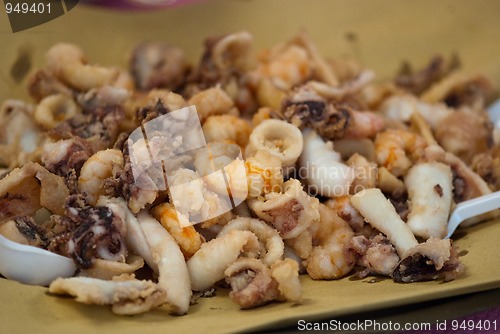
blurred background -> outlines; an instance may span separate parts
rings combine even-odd
[[[453,1],[412,0],[408,1],[386,0],[199,0],[90,0],[80,2],[75,8],[58,18],[42,25],[16,33],[12,33],[5,11],[0,12],[0,100],[10,97],[26,98],[24,79],[33,69],[43,64],[45,51],[52,45],[61,41],[77,43],[84,49],[90,62],[126,67],[129,53],[135,44],[144,40],[158,40],[165,41],[183,48],[192,62],[197,61],[201,55],[203,40],[208,36],[243,30],[247,30],[254,35],[256,50],[267,48],[290,38],[301,29],[308,32],[322,54],[328,57],[352,58],[377,72],[379,79],[391,78],[405,59],[417,65],[423,65],[432,55],[441,54],[447,58],[453,53],[458,54],[465,69],[484,72],[500,87],[500,21],[498,17],[500,2],[495,0]],[[141,7],[131,6],[131,2],[142,3]]]

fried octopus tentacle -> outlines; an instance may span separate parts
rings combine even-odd
[[[78,266],[84,268],[88,268],[92,266],[95,259],[100,258],[106,260],[125,262],[128,251],[126,247],[125,240],[127,229],[124,221],[107,207],[103,206],[98,206],[94,207],[90,206],[83,195],[73,195],[68,198],[66,205],[66,219],[70,220],[75,227],[68,232],[70,237],[66,244],[66,253],[71,256]]]
[[[391,276],[393,272],[400,260],[399,256],[398,256],[394,247],[386,237],[380,233],[369,239],[362,235],[354,236],[350,243],[350,247],[355,253],[357,258],[357,264],[364,268],[362,271],[357,273],[358,276],[363,277],[369,274]]]
[[[283,184],[284,193],[270,193],[265,195],[264,200],[256,199],[249,200],[249,207],[259,218],[265,221],[279,231],[283,239],[289,239],[294,238],[304,231],[315,221],[319,220],[319,214],[318,209],[319,201],[315,198],[309,196],[302,188],[302,186],[298,180],[291,179]]]
[[[228,267],[224,272],[227,281],[231,286],[232,290],[229,294],[230,298],[244,309],[254,308],[270,302],[276,299],[279,295],[278,284],[271,276],[270,270],[259,260],[252,258],[240,258]]]
[[[440,239],[431,237],[424,243],[419,244],[410,249],[394,270],[392,274],[393,279],[398,282],[412,282],[437,279],[442,276],[445,281],[453,280],[464,271],[464,265],[459,261],[458,250],[452,243],[451,239]]]
[[[136,216],[129,209],[126,202],[121,198],[109,198],[101,195],[97,204],[99,205],[108,207],[116,215],[120,217],[127,227],[126,242],[129,249],[134,253],[142,257],[149,267],[156,273],[158,273],[158,268],[156,263],[153,259],[153,256],[145,235]]]
[[[60,176],[66,177],[74,171],[79,172],[85,161],[94,154],[94,150],[87,141],[79,137],[74,137],[70,139],[64,139],[53,142],[47,142],[43,145],[41,161],[48,170]]]

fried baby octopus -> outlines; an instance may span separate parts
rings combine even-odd
[[[77,45],[58,43],[47,52],[47,64],[31,75],[27,88],[34,103],[14,100],[4,101],[0,113],[0,234],[18,242],[40,247],[72,258],[79,268],[75,277],[55,280],[48,290],[54,294],[69,294],[84,304],[109,305],[116,314],[137,314],[159,307],[173,315],[189,314],[192,297],[219,289],[230,289],[229,298],[242,310],[277,302],[299,303],[309,297],[302,291],[300,273],[316,280],[337,280],[352,274],[387,276],[398,282],[457,278],[464,270],[453,241],[442,239],[448,218],[456,204],[499,189],[498,147],[485,109],[493,88],[483,76],[457,70],[458,62],[434,58],[424,70],[404,69],[394,81],[375,80],[375,73],[354,62],[323,58],[305,32],[260,54],[253,53],[253,35],[244,31],[207,38],[199,64],[189,64],[183,50],[162,42],[140,43],[130,54],[129,70],[91,63]],[[183,144],[191,142],[198,120],[204,133],[205,149],[183,152]],[[173,117],[171,123],[164,122],[173,111],[195,105],[199,118],[188,121]],[[165,126],[141,137],[152,120]],[[499,214],[498,210],[466,222],[470,225]],[[168,158],[157,164],[152,157],[159,154]],[[241,174],[232,162],[242,162]]]

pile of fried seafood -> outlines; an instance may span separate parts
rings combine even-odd
[[[229,297],[244,310],[277,301],[300,303],[302,296],[299,275],[308,275],[314,280],[334,280],[350,275],[391,277],[394,281],[453,280],[465,271],[452,240],[445,238],[448,218],[456,204],[500,189],[500,138],[484,109],[495,95],[492,85],[483,75],[463,73],[456,58],[435,57],[421,70],[405,64],[393,80],[378,80],[373,72],[350,60],[324,58],[305,32],[262,52],[255,52],[252,35],[245,31],[206,39],[200,62],[194,66],[188,63],[183,50],[169,44],[150,42],[140,44],[131,51],[128,69],[93,64],[76,44],[58,43],[46,52],[46,66],[31,74],[27,88],[33,101],[4,100],[0,112],[0,233],[14,241],[38,247],[72,258],[78,269],[73,278],[58,278],[49,285],[50,293],[74,295],[79,302],[109,306],[116,314],[138,314],[162,305],[170,314],[185,315],[196,298],[213,295],[219,289],[230,289]],[[240,204],[222,214],[195,224],[180,224],[187,219],[176,207],[169,190],[138,186],[136,178],[152,178],[146,168],[134,172],[128,137],[134,130],[155,119],[187,106],[195,105],[208,147],[220,162],[230,159],[227,147],[241,149],[247,175],[237,178],[227,169],[229,179],[246,194]],[[200,196],[189,209],[199,216],[216,210],[227,186],[203,178],[199,189],[192,189],[184,196]],[[195,168],[197,157],[187,155],[168,185],[200,179],[202,172]],[[497,216],[498,210],[467,221],[469,225]],[[167,134],[163,141],[187,139],[169,138]]]

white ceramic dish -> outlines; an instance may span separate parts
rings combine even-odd
[[[55,279],[59,277],[70,277],[75,273],[76,269],[75,265],[72,259],[50,252],[40,248],[20,244],[12,241],[0,235],[0,273],[5,277],[25,284],[47,286]]]

